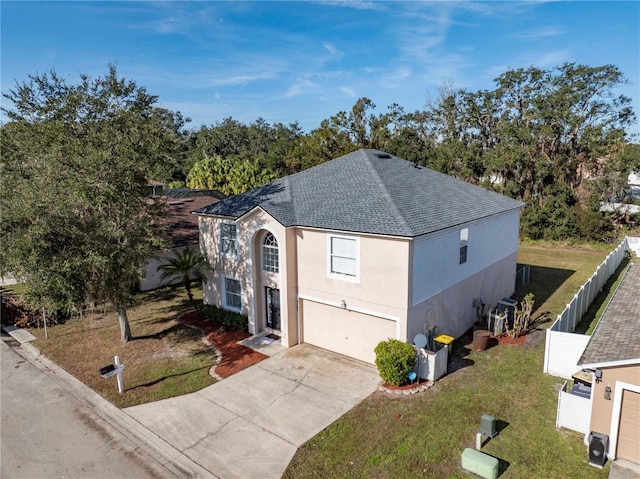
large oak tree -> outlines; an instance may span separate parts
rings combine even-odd
[[[159,127],[158,111],[154,106],[156,98],[134,83],[118,77],[115,66],[109,66],[107,74],[96,79],[82,74],[77,83],[72,83],[53,72],[33,75],[3,95],[13,105],[2,107],[9,120],[1,128],[2,166],[0,215],[2,220],[0,258],[5,272],[10,272],[28,285],[28,299],[33,305],[49,310],[81,308],[88,301],[109,301],[118,312],[123,343],[132,338],[126,310],[132,300],[132,291],[140,276],[142,262],[163,244],[153,227],[160,209],[145,194],[145,187],[153,167],[153,161],[165,153],[159,149],[167,129]]]

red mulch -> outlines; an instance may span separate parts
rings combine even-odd
[[[500,344],[506,344],[519,345],[524,344],[527,338],[527,335],[522,335],[518,337],[514,338],[513,338],[506,335],[498,337],[491,336],[498,340],[499,345]]]
[[[421,380],[417,380],[412,383],[407,383],[400,386],[396,386],[385,382],[384,381],[383,386],[391,390],[409,390],[428,383],[429,381],[426,379],[419,379]]]
[[[181,316],[180,321],[191,326],[196,327],[202,331],[209,342],[214,345],[221,357],[220,361],[215,368],[215,373],[224,379],[242,370],[269,357],[252,349],[239,344],[238,342],[252,335],[250,333],[234,329],[222,324],[204,317],[197,311],[192,311]]]

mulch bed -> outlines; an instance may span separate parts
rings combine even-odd
[[[215,367],[215,373],[222,378],[226,378],[242,370],[269,357],[252,349],[237,343],[246,338],[251,336],[250,333],[231,328],[221,323],[205,318],[197,311],[191,311],[181,316],[179,321],[190,326],[196,327],[202,331],[206,342],[213,345],[221,358]]]
[[[501,344],[506,344],[519,345],[524,344],[527,339],[528,335],[522,335],[518,337],[514,338],[510,337],[511,336],[503,335],[505,336],[501,336],[497,337],[493,336],[491,337],[497,339],[498,343]]]

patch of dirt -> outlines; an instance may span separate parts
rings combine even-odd
[[[189,355],[185,351],[181,351],[171,347],[165,347],[165,348],[152,354],[154,355],[151,356],[155,359],[174,358],[185,357]]]
[[[239,344],[240,341],[252,335],[247,332],[233,329],[225,325],[204,317],[197,311],[191,311],[181,316],[178,321],[187,325],[197,328],[203,332],[203,341],[214,346],[220,357],[214,369],[216,374],[222,378],[226,378],[242,370],[269,357],[252,349]]]

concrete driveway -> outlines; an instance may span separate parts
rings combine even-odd
[[[278,478],[282,476],[297,448],[340,417],[377,389],[380,379],[374,366],[307,345],[299,345],[283,351],[245,370],[196,393],[124,409],[124,411],[201,466],[222,479],[239,478]]]

